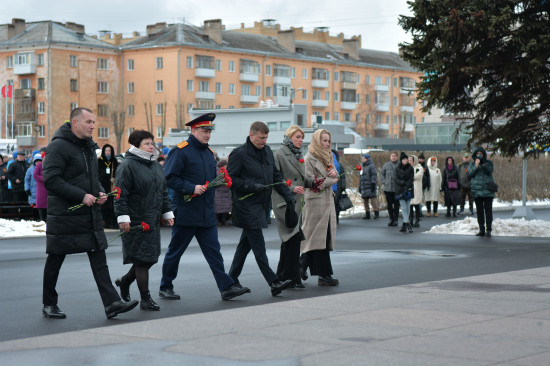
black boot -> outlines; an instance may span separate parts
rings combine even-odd
[[[376,211],[374,213],[374,219],[379,219],[379,213],[380,212]]]
[[[403,223],[401,229],[400,228],[399,232],[406,232],[407,228],[406,224],[407,225],[408,224]]]
[[[158,304],[151,298],[150,293],[148,290],[147,292],[142,294],[141,296],[141,300],[140,307],[142,310],[152,311],[156,311],[160,310],[160,308]]]
[[[487,230],[485,236],[487,237],[491,237],[492,227],[488,226],[487,225]]]
[[[413,231],[412,227],[410,223],[407,223],[406,225],[409,232],[410,233],[414,232]]]
[[[447,206],[447,212],[445,216],[446,217],[451,217],[451,213],[450,209],[451,210],[450,206]]]
[[[418,207],[419,206],[417,206],[415,218],[415,220],[413,224],[413,227],[419,227],[420,215],[421,213]]]
[[[453,206],[453,218],[456,218],[457,216],[457,207],[455,206]]]
[[[367,220],[371,219],[370,212],[366,212],[364,217],[363,218],[363,219],[367,219]]]
[[[126,276],[122,276],[124,277],[118,278],[115,281],[116,286],[118,286],[120,290],[120,295],[122,299],[126,302],[129,302],[131,299],[129,289],[131,283],[130,281],[126,279]]]

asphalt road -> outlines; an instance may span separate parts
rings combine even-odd
[[[209,268],[198,246],[193,242],[182,258],[178,277],[174,283],[176,291],[183,296],[179,301],[157,300],[162,309],[158,312],[147,312],[137,309],[110,320],[106,319],[99,295],[85,254],[67,256],[61,271],[57,288],[59,295],[59,305],[67,314],[67,320],[44,319],[41,314],[42,274],[45,258],[45,239],[22,239],[0,240],[0,341],[183,315],[311,297],[476,275],[548,266],[550,262],[550,240],[546,238],[528,238],[506,237],[481,238],[469,236],[423,234],[432,225],[448,222],[444,217],[424,218],[421,222],[421,228],[410,234],[399,233],[397,228],[387,228],[387,219],[374,220],[342,219],[338,228],[336,250],[331,254],[335,276],[341,281],[338,287],[317,287],[315,278],[308,279],[305,290],[286,290],[281,296],[273,298],[250,253],[240,280],[242,284],[251,288],[253,292],[230,301],[222,301]],[[241,231],[232,227],[224,227],[218,230],[227,271],[230,265]],[[115,240],[107,251],[108,262],[113,280],[126,272],[129,267],[122,265],[120,240]],[[150,286],[153,297],[157,299],[163,255],[170,239],[170,229],[162,228],[162,253],[159,264],[152,267],[150,274]],[[279,240],[275,224],[264,231],[271,267],[275,270],[278,260]],[[550,209],[534,210],[538,219],[550,220]],[[495,217],[510,218],[512,211],[496,213]],[[140,298],[135,283],[131,289],[132,298]]]

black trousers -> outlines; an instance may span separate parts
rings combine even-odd
[[[277,275],[280,280],[291,280],[295,283],[301,283],[299,272],[300,245],[303,234],[299,232],[287,241],[281,244],[280,254],[280,258],[277,270]]]
[[[104,249],[99,251],[87,252],[92,272],[104,306],[107,306],[121,299],[111,281]],[[56,285],[61,267],[66,255],[59,255],[49,254],[47,258],[44,270],[43,285],[43,302],[44,306],[48,306],[57,305],[58,301],[58,294],[56,291]]]
[[[331,239],[330,221],[327,229],[326,242],[325,249],[319,250],[313,250],[305,253],[301,255],[300,260],[300,265],[305,269],[310,268],[311,275],[326,276],[332,275],[333,273],[330,257],[329,243]]]
[[[245,262],[248,253],[252,250],[259,268],[267,283],[270,284],[279,279],[269,266],[262,229],[254,229],[244,228],[234,256],[230,270],[228,274],[237,284]]]
[[[395,199],[395,192],[391,192],[385,191],[384,192],[386,199],[388,212],[390,220],[394,220],[396,221],[398,220],[399,210],[399,201]]]
[[[477,219],[480,231],[486,231],[484,230],[491,231],[492,229],[492,224],[493,218],[492,209],[493,197],[479,197],[474,199],[476,207],[477,213]]]

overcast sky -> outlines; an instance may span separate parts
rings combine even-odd
[[[101,30],[109,30],[129,36],[133,31],[145,32],[146,25],[158,22],[176,23],[184,21],[193,25],[200,26],[204,20],[221,18],[227,29],[239,28],[242,22],[247,27],[253,26],[253,22],[265,19],[275,19],[285,30],[291,26],[304,28],[304,31],[311,31],[318,26],[328,27],[331,36],[343,32],[346,38],[356,35],[362,35],[362,48],[398,52],[398,42],[409,41],[410,37],[397,24],[399,15],[410,13],[405,0],[387,0],[383,1],[365,0],[255,0],[119,0],[72,1],[64,0],[2,0],[0,4],[0,24],[11,23],[11,18],[22,18],[28,21],[52,20],[62,22],[69,21],[85,25],[86,34],[97,34]]]

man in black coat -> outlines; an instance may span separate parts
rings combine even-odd
[[[71,112],[70,121],[62,125],[56,132],[47,150],[47,158],[44,162],[43,172],[44,184],[48,192],[47,258],[44,270],[43,293],[43,316],[60,319],[67,316],[57,307],[58,295],[55,289],[61,267],[66,255],[87,252],[92,271],[104,306],[107,318],[111,318],[121,313],[131,310],[138,304],[137,300],[123,302],[112,284],[106,260],[105,251],[107,247],[100,207],[108,199],[98,180],[97,157],[95,151],[96,144],[91,138],[95,125],[95,117],[92,111],[86,108],[77,108]],[[68,209],[81,203],[84,205],[76,210]]]
[[[25,151],[18,151],[16,160],[11,163],[8,169],[7,174],[12,186],[12,201],[17,202],[28,202],[27,195],[25,192],[24,183],[26,172],[30,165],[25,159]]]
[[[271,197],[271,188],[275,188],[288,204],[294,204],[294,197],[287,185],[283,183],[283,178],[276,167],[272,151],[266,144],[269,130],[266,124],[262,122],[253,122],[250,128],[249,136],[244,144],[234,149],[229,157],[228,171],[233,183],[231,188],[233,204],[232,217],[233,225],[244,229],[242,233],[229,273],[237,284],[248,253],[252,250],[259,268],[270,287],[273,297],[279,294],[292,285],[292,280],[281,281],[269,266],[262,229],[267,227],[267,221],[265,213],[269,206]]]

